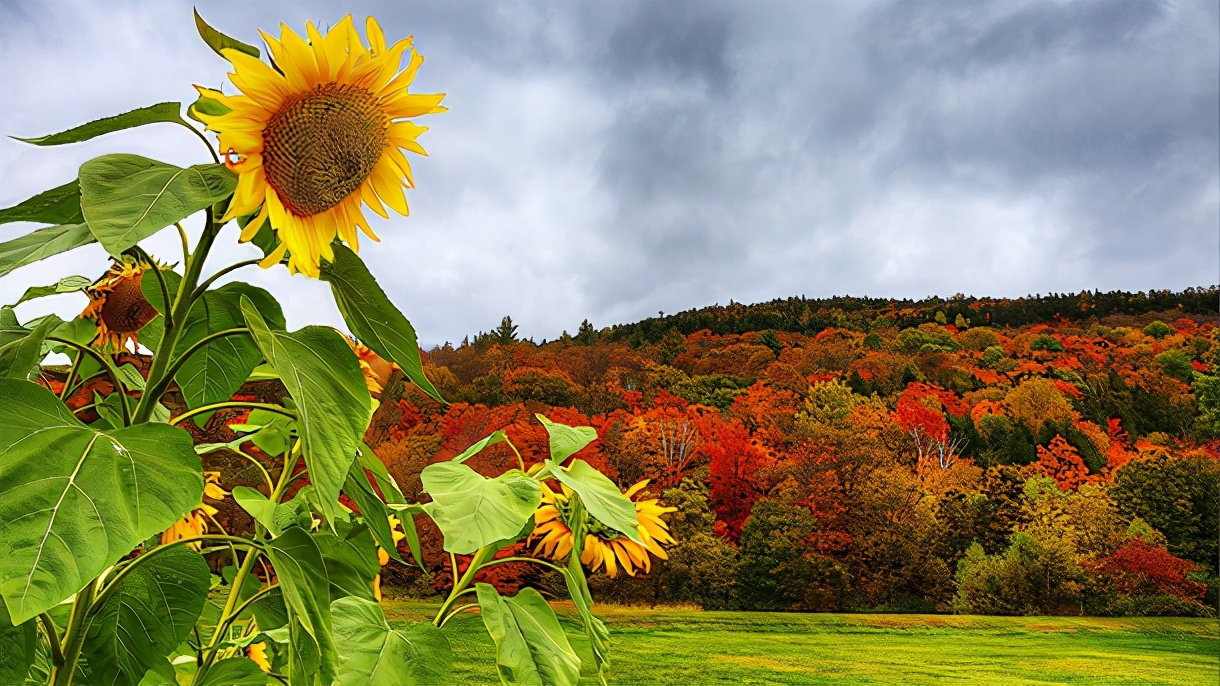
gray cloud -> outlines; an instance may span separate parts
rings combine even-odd
[[[793,295],[1005,295],[1100,288],[1138,290],[1216,283],[1220,238],[1220,14],[1208,2],[749,2],[485,3],[356,3],[353,15],[377,14],[390,36],[413,34],[426,61],[417,90],[446,92],[450,113],[420,120],[433,128],[422,139],[432,156],[414,162],[418,189],[409,194],[413,215],[376,225],[384,240],[361,253],[428,343],[459,339],[511,313],[524,335],[551,339],[587,317],[598,326],[734,299],[749,302]],[[12,106],[0,112],[0,131],[19,135],[41,133],[150,102],[190,98],[189,83],[221,84],[226,66],[194,37],[187,3],[19,3],[0,2],[0,80]],[[70,177],[81,160],[123,149],[182,163],[199,161],[197,144],[175,132],[149,130],[62,149],[40,150],[0,143],[0,204],[8,204]],[[254,42],[254,28],[337,21],[329,3],[207,2],[199,10],[220,28]],[[323,285],[276,271],[245,274],[283,297],[292,325],[340,322]],[[0,282],[0,301],[58,271],[98,272],[98,256],[85,250],[35,265]],[[216,263],[248,256],[246,248],[226,243]],[[172,256],[174,241],[157,239],[155,249]],[[78,307],[65,295],[62,303],[22,307]]]

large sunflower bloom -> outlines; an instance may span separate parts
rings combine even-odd
[[[157,311],[145,298],[142,291],[142,274],[152,267],[143,263],[126,259],[115,262],[103,277],[84,290],[90,302],[79,316],[96,321],[96,335],[90,345],[109,352],[117,353],[126,349],[129,342],[137,342],[136,333],[157,315]]]
[[[386,206],[405,216],[409,213],[403,187],[414,187],[412,172],[402,149],[426,156],[416,139],[426,128],[403,119],[444,111],[440,104],[445,94],[414,94],[407,91],[423,61],[408,38],[388,47],[379,24],[371,16],[365,25],[369,44],[366,49],[348,14],[323,37],[311,22],[307,24],[307,40],[282,23],[279,40],[261,31],[275,66],[233,49],[222,51],[234,68],[229,78],[243,95],[227,96],[201,87],[200,92],[229,108],[229,113],[199,116],[216,133],[230,169],[240,177],[225,220],[260,212],[244,229],[240,241],[250,241],[268,218],[280,242],[261,264],[265,268],[279,263],[287,253],[289,270],[318,279],[321,261],[333,259],[332,241],[337,237],[358,251],[358,228],[373,240],[378,240],[363,215],[362,202],[387,219]],[[402,57],[409,53],[408,67],[399,72]]]
[[[656,499],[634,502],[638,525],[638,535],[643,544],[637,543],[608,528],[589,515],[581,561],[594,572],[603,567],[609,577],[615,578],[620,567],[631,577],[639,569],[649,574],[651,567],[650,553],[661,559],[669,559],[662,544],[669,545],[675,543],[661,515],[677,509],[661,506]],[[573,548],[573,536],[568,521],[572,492],[564,485],[561,493],[556,493],[543,483],[543,500],[535,515],[535,528],[531,538],[537,539],[535,553],[557,560],[565,559]],[[632,498],[646,486],[649,480],[643,480],[626,491],[625,496]]]
[[[215,507],[201,500],[201,504],[161,534],[161,543],[165,544],[184,539],[197,537],[203,534],[208,530],[207,521],[219,511]],[[205,476],[204,498],[220,501],[229,493],[221,488],[219,484],[221,476],[220,472],[206,471]],[[195,550],[199,550],[200,546],[198,542],[185,544]]]

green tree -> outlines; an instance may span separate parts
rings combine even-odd
[[[1128,516],[1141,518],[1165,536],[1168,550],[1176,556],[1196,562],[1215,570],[1220,549],[1217,542],[1217,533],[1220,529],[1220,463],[1203,454],[1180,455],[1160,451],[1131,461],[1117,472],[1111,492],[1120,510]]]

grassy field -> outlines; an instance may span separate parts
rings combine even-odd
[[[1220,684],[1220,629],[1214,620],[1166,618],[991,617],[981,616],[808,614],[721,612],[602,606],[597,609],[613,631],[611,683],[639,685],[742,684],[994,683],[1015,684],[1091,683],[1096,684]],[[494,648],[477,613],[466,613],[450,622],[445,629],[455,653],[456,682],[472,684],[497,683],[493,664]],[[555,605],[584,663],[582,683],[593,684],[592,659],[571,605]],[[436,606],[418,602],[386,601],[386,610],[392,621],[423,621],[431,618]]]

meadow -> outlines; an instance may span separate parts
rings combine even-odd
[[[640,685],[741,684],[994,683],[1015,684],[1093,683],[1098,684],[1220,684],[1220,628],[1215,620],[1175,618],[1022,617],[872,614],[834,614],[700,611],[696,609],[601,606],[598,611],[611,627],[612,655],[610,683]],[[463,613],[444,628],[455,655],[455,681],[470,684],[496,683],[492,644],[477,613]],[[571,605],[557,602],[554,606],[584,664],[581,683],[593,684],[592,659]],[[383,605],[392,623],[430,620],[437,606],[425,602],[386,600]]]

